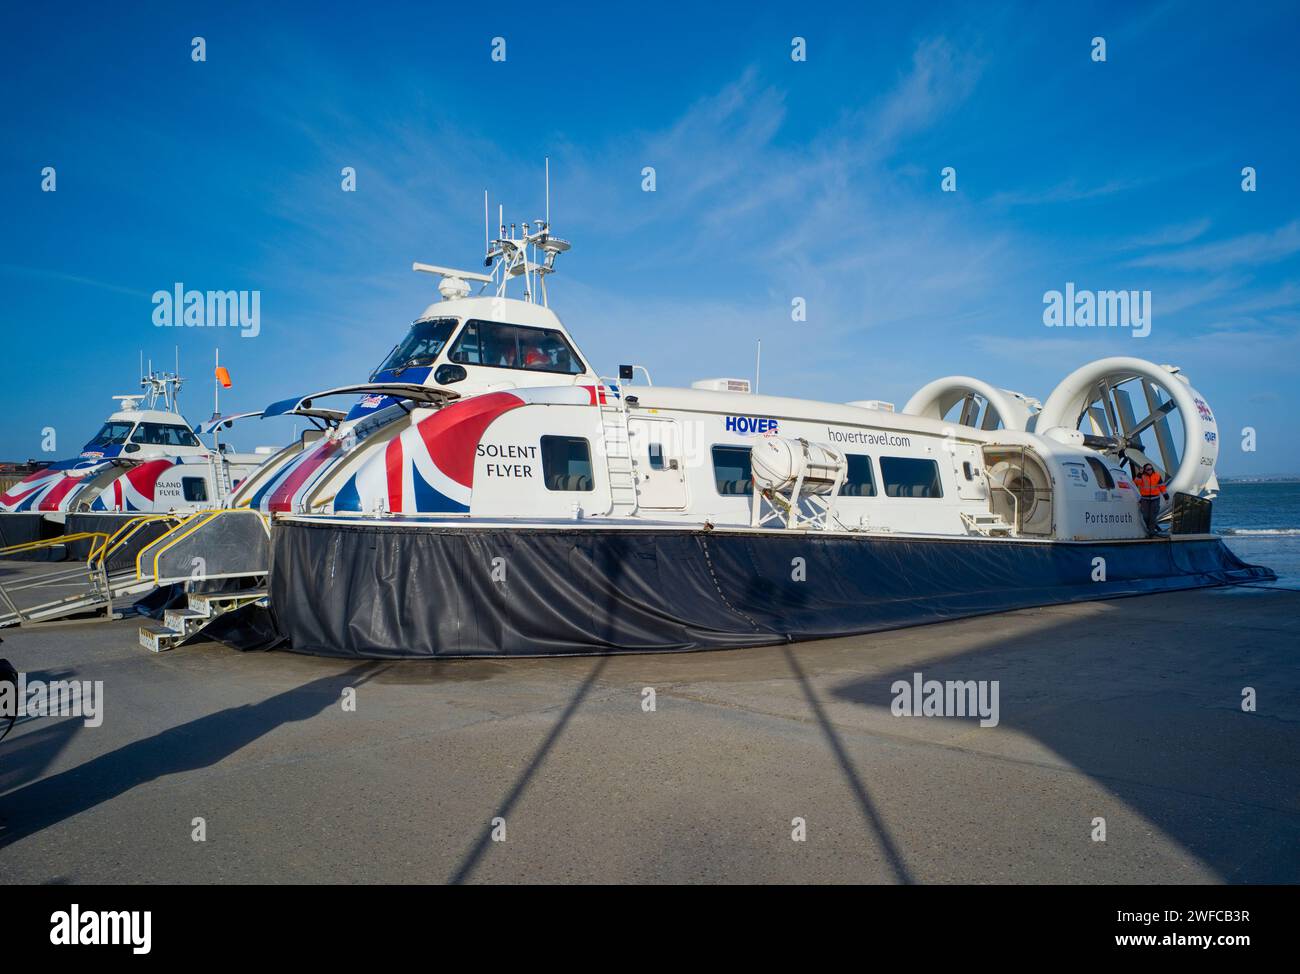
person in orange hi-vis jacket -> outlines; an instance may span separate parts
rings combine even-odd
[[[1145,463],[1139,475],[1133,479],[1140,492],[1140,509],[1149,538],[1162,535],[1157,522],[1162,498],[1167,500],[1168,494],[1160,474],[1156,471],[1151,463]]]

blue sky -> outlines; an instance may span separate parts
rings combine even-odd
[[[1288,411],[1300,371],[1300,191],[1296,181],[1297,13],[1294,4],[857,5],[653,4],[333,5],[125,3],[56,9],[7,5],[0,45],[6,76],[0,156],[5,413],[0,458],[39,456],[42,427],[59,431],[59,456],[75,452],[110,408],[110,395],[132,391],[139,353],[169,362],[179,343],[191,420],[211,413],[211,358],[217,346],[236,381],[222,405],[252,409],[291,394],[364,378],[435,294],[431,277],[410,272],[411,260],[475,267],[482,252],[482,189],[515,220],[541,217],[543,158],[551,157],[553,228],[575,244],[552,281],[551,302],[599,370],[644,363],[660,384],[752,373],[755,341],[764,341],[763,391],[836,400],[879,398],[899,402],[940,374],[970,374],[1044,399],[1063,375],[1096,356],[1126,354],[1181,365],[1215,408],[1224,440],[1220,474],[1300,472],[1300,439]],[[154,327],[151,294],[178,282],[197,289],[260,289],[262,334]],[[1069,282],[1086,289],[1151,290],[1152,334],[1136,340],[1124,329],[1046,329],[1042,295]],[[276,443],[290,431],[267,423],[239,444]],[[1257,453],[1240,451],[1241,427],[1257,428]],[[356,167],[357,192],[340,191],[342,167]],[[1242,167],[1257,169],[1258,191],[1241,192]],[[41,192],[42,167],[56,167],[57,192]],[[791,61],[791,37],[806,37],[807,61]],[[206,38],[207,62],[191,61],[191,37]],[[941,192],[941,169],[956,168],[957,192]],[[642,167],[656,167],[657,192],[642,192]],[[794,296],[807,300],[807,322],[790,321]],[[1090,59],[1092,37],[1106,38],[1106,62]],[[506,62],[490,59],[494,36],[506,38]]]

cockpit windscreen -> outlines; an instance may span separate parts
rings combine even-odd
[[[376,372],[372,374],[372,378],[382,372],[391,371],[398,372],[409,368],[431,366],[450,338],[457,324],[457,318],[439,318],[422,320],[414,322],[405,338],[395,347]]]

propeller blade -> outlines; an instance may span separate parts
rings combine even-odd
[[[1104,406],[1111,430],[1119,433],[1122,429],[1115,407],[1114,396],[1115,389],[1106,381],[1099,383],[1100,398]]]
[[[1136,437],[1172,412],[1177,406],[1176,402],[1171,399],[1158,407],[1145,419],[1139,423],[1126,434],[1131,438]]]

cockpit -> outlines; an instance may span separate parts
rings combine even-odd
[[[190,428],[177,424],[146,422],[136,423],[129,420],[110,420],[104,424],[96,435],[82,449],[89,450],[131,444],[177,447],[199,447],[201,443]]]
[[[374,382],[382,373],[387,380],[400,380],[403,371],[414,368],[428,368],[434,364],[455,334],[455,340],[446,357],[449,362],[465,366],[480,366],[571,375],[584,374],[586,367],[562,332],[557,329],[469,319],[457,335],[458,318],[437,318],[415,321],[404,339],[392,351],[370,378]]]
[[[131,438],[132,442],[144,445],[151,445],[175,447],[196,447],[202,445],[192,430],[185,426],[173,424],[141,422]]]
[[[412,325],[407,335],[393,350],[371,377],[372,381],[381,373],[392,372],[396,378],[406,369],[431,366],[443,350],[456,328],[459,319],[453,318],[438,318],[415,321]]]
[[[130,421],[107,421],[93,438],[85,444],[85,449],[125,444],[135,424]]]

